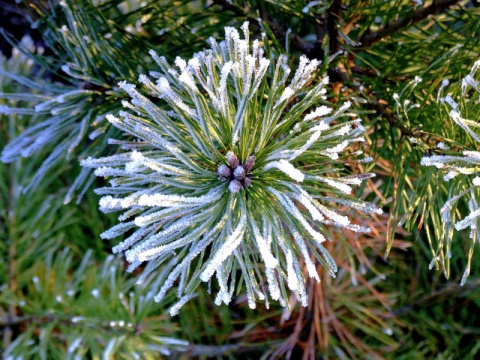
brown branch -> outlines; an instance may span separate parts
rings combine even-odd
[[[343,0],[334,0],[326,12],[323,17],[317,18],[314,24],[315,26],[317,39],[315,44],[304,50],[305,54],[312,58],[322,59],[325,55],[322,46],[326,35],[328,34],[329,38],[329,53],[333,54],[340,50],[342,40],[339,34],[338,28],[341,18],[343,10]]]
[[[329,50],[331,54],[335,53],[340,49],[339,34],[337,26],[342,14],[342,0],[334,0],[331,5],[327,12],[327,17],[326,22],[327,32],[329,35]]]
[[[361,43],[362,48],[370,46],[408,26],[416,23],[424,19],[430,15],[434,15],[442,12],[451,6],[458,4],[460,0],[438,0],[431,5],[413,12],[413,13],[384,26],[384,27],[375,32],[367,31],[356,41]]]

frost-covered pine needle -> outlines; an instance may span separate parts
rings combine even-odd
[[[453,154],[426,156],[420,161],[423,166],[433,166],[442,171],[444,182],[455,182],[455,185],[451,184],[448,198],[441,210],[441,217],[446,227],[447,245],[447,256],[450,257],[450,251],[451,237],[454,229],[458,231],[470,228],[469,236],[471,240],[470,249],[468,253],[468,263],[461,281],[461,286],[465,283],[469,274],[474,245],[478,238],[477,232],[480,216],[480,210],[478,204],[480,197],[480,153],[477,149],[480,141],[478,112],[480,108],[480,88],[477,74],[480,64],[480,60],[475,62],[469,74],[458,84],[450,84],[450,80],[444,79],[438,93],[438,101],[446,107],[451,119],[470,136],[473,141],[475,150],[465,150],[461,155]],[[463,198],[468,205],[470,214],[456,221],[456,211],[458,203]],[[438,148],[447,152],[451,149],[443,143],[439,143]],[[443,96],[444,89],[453,91]],[[475,119],[467,119],[465,114],[470,114]]]
[[[319,62],[302,56],[298,68],[292,76],[284,55],[274,61],[266,58],[259,40],[249,41],[248,22],[242,26],[243,38],[235,28],[225,27],[225,40],[219,43],[209,38],[210,48],[188,60],[177,58],[172,68],[162,56],[149,52],[161,70],[139,76],[140,87],[123,82],[118,85],[131,96],[131,103],[124,103],[125,111],[106,117],[113,125],[135,138],[134,142],[111,141],[131,151],[100,159],[86,158],[81,164],[109,180],[110,186],[96,190],[101,196],[100,207],[104,212],[123,211],[119,224],[102,234],[106,240],[130,233],[113,251],[124,252],[132,270],[146,261],[149,272],[175,256],[178,263],[155,298],[159,302],[177,281],[179,302],[170,311],[174,315],[186,301],[192,298],[199,284],[217,279],[218,285],[217,304],[230,302],[240,280],[244,283],[250,307],[255,307],[256,298],[268,302],[267,295],[284,305],[288,303],[286,288],[290,289],[305,307],[307,303],[304,274],[301,269],[305,263],[308,275],[320,281],[314,258],[323,257],[330,274],[335,275],[336,265],[322,244],[327,238],[326,224],[356,231],[369,231],[350,223],[349,218],[330,205],[337,203],[368,212],[382,212],[374,206],[351,198],[352,185],[358,185],[371,175],[325,177],[336,165],[341,168],[347,145],[363,140],[361,122],[347,114],[350,102],[335,110],[325,105],[314,108],[314,104],[324,99],[328,77],[311,84]]]

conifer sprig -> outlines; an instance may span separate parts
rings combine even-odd
[[[328,176],[343,160],[351,143],[363,141],[361,121],[348,114],[348,102],[335,111],[324,105],[310,111],[313,105],[325,100],[327,77],[312,85],[312,79],[319,62],[302,57],[292,78],[284,55],[275,61],[266,58],[258,40],[250,42],[248,24],[242,25],[243,39],[235,28],[225,27],[225,41],[209,40],[211,48],[194,56],[188,62],[178,57],[173,69],[162,56],[150,51],[161,71],[138,77],[150,94],[168,105],[167,110],[138,91],[134,85],[124,82],[119,84],[133,99],[124,103],[125,111],[106,117],[113,125],[139,140],[135,142],[111,140],[128,151],[111,157],[82,160],[82,166],[94,168],[97,175],[109,178],[111,186],[97,189],[102,196],[99,208],[105,212],[124,210],[119,224],[101,235],[105,240],[117,237],[132,229],[133,233],[114,248],[114,252],[125,252],[131,270],[148,261],[143,277],[168,259],[177,256],[178,263],[154,299],[159,302],[179,278],[178,303],[169,310],[175,315],[181,306],[192,297],[201,281],[209,282],[215,274],[219,287],[216,303],[229,304],[239,281],[245,282],[250,307],[254,308],[256,299],[268,301],[267,287],[271,298],[286,306],[288,287],[305,307],[308,302],[299,254],[311,278],[321,281],[312,256],[326,267],[331,275],[336,274],[336,264],[322,244],[326,239],[325,224],[366,233],[370,229],[351,224],[350,219],[330,205],[335,202],[367,212],[381,212],[374,205],[350,198],[351,185],[357,185],[374,174],[338,177]],[[260,271],[259,260],[265,264],[265,272]],[[236,275],[237,270],[243,274],[240,281]]]
[[[479,190],[480,182],[480,153],[477,149],[480,138],[478,131],[478,111],[480,107],[480,87],[477,73],[480,67],[480,61],[475,61],[469,74],[464,77],[460,83],[456,83],[449,87],[450,83],[448,79],[444,79],[438,92],[437,101],[446,108],[450,119],[458,126],[467,133],[474,145],[460,154],[450,152],[450,147],[442,142],[438,144],[439,151],[446,154],[426,156],[421,159],[421,165],[435,167],[442,172],[444,181],[454,183],[449,186],[448,197],[440,210],[441,217],[443,221],[445,250],[447,257],[451,258],[451,244],[454,230],[460,231],[469,228],[470,230],[469,237],[471,241],[468,253],[468,262],[461,281],[461,285],[465,284],[469,274],[475,243],[479,241],[477,232],[480,215],[480,194]],[[457,211],[462,211],[459,205],[460,200],[464,200],[468,207],[469,215],[457,220]],[[431,266],[441,260],[442,256],[435,256],[432,261]],[[451,92],[445,94],[445,88]],[[466,118],[473,116],[472,120]]]
[[[185,49],[179,38],[190,45],[198,41],[188,38],[195,36],[189,31],[174,31],[177,20],[189,28],[209,15],[186,16],[176,20],[176,11],[183,11],[187,3],[164,2],[161,6],[153,2],[124,2],[120,5],[113,2],[100,2],[64,0],[57,5],[52,4],[32,5],[42,16],[34,25],[41,30],[50,53],[35,52],[19,44],[19,48],[35,61],[45,76],[34,79],[0,69],[0,76],[7,76],[23,86],[25,90],[20,93],[0,93],[0,98],[7,99],[15,98],[34,105],[27,108],[23,106],[15,107],[4,105],[0,106],[0,115],[27,114],[36,116],[37,122],[3,147],[0,161],[9,163],[17,159],[41,153],[45,159],[28,185],[24,187],[24,192],[36,189],[37,185],[55,169],[71,161],[91,156],[98,157],[110,154],[106,139],[114,137],[117,130],[106,121],[105,115],[111,112],[118,112],[121,107],[120,97],[126,96],[116,85],[119,80],[133,81],[139,72],[146,71],[152,62],[145,49],[151,48],[146,33],[160,33],[158,27],[169,33],[170,41],[162,41],[161,50],[168,53],[171,47]],[[95,178],[90,169],[84,168],[77,175],[65,197],[65,204],[75,198],[79,202]],[[204,4],[200,2],[196,10],[203,9]],[[205,30],[197,29],[202,38]],[[136,8],[126,15],[128,7]],[[0,28],[0,34],[10,38]],[[142,11],[149,15],[140,17]],[[209,31],[215,31],[216,27],[210,27]],[[156,39],[157,44],[162,39]]]

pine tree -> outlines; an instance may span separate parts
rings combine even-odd
[[[477,1],[457,0],[416,1],[338,0],[312,1],[117,1],[28,2],[5,7],[4,12],[19,13],[28,21],[32,38],[17,39],[7,28],[0,32],[12,48],[0,57],[0,255],[0,328],[5,359],[121,358],[146,359],[190,357],[247,358],[474,358],[479,351],[478,308],[479,295],[477,233],[480,200],[478,166],[480,87],[480,9]]]

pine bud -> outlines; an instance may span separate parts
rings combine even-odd
[[[245,162],[243,166],[245,170],[246,173],[249,173],[252,169],[255,163],[255,158],[254,156],[250,156]]]
[[[232,169],[236,169],[238,167],[239,163],[237,156],[231,151],[228,151],[226,155],[227,160],[229,163]]]
[[[241,180],[245,178],[246,171],[245,170],[243,166],[238,166],[234,171],[234,175],[237,180]]]
[[[236,180],[232,180],[229,185],[228,188],[232,193],[236,193],[240,191],[242,187],[242,185],[240,181]]]
[[[243,181],[244,186],[247,187],[251,185],[252,181],[250,177],[245,177],[245,179]]]
[[[229,167],[225,165],[222,165],[218,167],[218,174],[223,178],[230,178],[231,174],[231,171]]]

